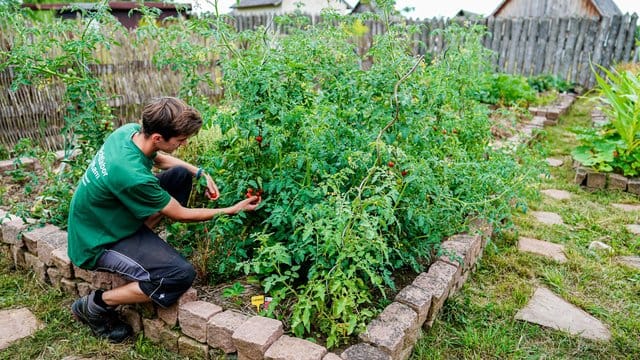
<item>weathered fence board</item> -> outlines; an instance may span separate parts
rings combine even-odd
[[[595,82],[590,63],[606,67],[620,62],[637,61],[640,55],[634,39],[638,15],[627,15],[597,20],[585,18],[485,18],[473,22],[487,27],[487,33],[482,44],[496,54],[491,58],[496,71],[529,76],[544,74],[554,75],[590,88]],[[150,59],[159,49],[160,43],[148,40],[142,45],[135,43],[135,37],[127,33],[118,34],[119,45],[108,49],[96,49],[100,63],[89,67],[99,77],[114,109],[114,113],[121,122],[135,120],[139,115],[139,108],[147,99],[159,95],[176,95],[182,79],[177,73],[157,68]],[[0,145],[11,147],[23,136],[31,137],[42,146],[51,149],[60,147],[66,105],[62,103],[64,89],[62,85],[54,82],[38,87],[21,87],[17,92],[7,91],[14,77],[12,68],[0,73]],[[468,22],[458,19],[435,19],[421,20],[404,20],[406,24],[421,26],[421,30],[410,38],[410,45],[414,54],[437,54],[446,48],[442,32],[437,30],[442,29],[455,22],[464,26]],[[238,31],[264,27],[267,32],[274,34],[286,34],[292,27],[276,24],[274,15],[263,16],[237,17],[232,22]],[[369,33],[357,41],[359,53],[364,56],[375,36],[386,32],[385,23],[369,20],[364,23],[369,28]],[[14,40],[12,32],[0,33],[0,47],[7,48]],[[316,24],[322,21],[319,17],[313,17],[309,23]],[[209,42],[213,39],[195,38],[190,41]],[[209,95],[216,96],[220,89],[216,89]]]

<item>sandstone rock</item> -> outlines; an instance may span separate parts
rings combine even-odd
[[[640,205],[634,204],[621,204],[614,203],[612,206],[623,211],[630,212],[636,211],[640,211]]]
[[[610,340],[611,334],[606,325],[584,311],[567,302],[546,288],[540,287],[535,290],[534,295],[524,309],[520,310],[516,315],[516,319],[530,322],[555,329],[564,331],[574,335],[578,335],[589,339],[598,340]]]
[[[564,245],[556,244],[531,238],[524,237],[520,237],[518,243],[518,249],[521,251],[529,252],[545,256],[561,263],[568,261],[564,253]]]
[[[564,161],[560,159],[552,158],[547,158],[546,160],[547,164],[551,167],[561,167],[564,163]]]
[[[563,225],[564,223],[562,219],[559,215],[555,213],[538,211],[533,211],[532,214],[539,222],[549,225]]]
[[[546,190],[542,190],[541,193],[553,199],[558,200],[566,200],[571,199],[572,195],[570,192],[564,190],[548,189]]]
[[[283,335],[271,345],[265,353],[264,358],[266,360],[322,360],[327,351],[324,347],[306,340]]]
[[[253,316],[241,325],[234,333],[232,337],[233,342],[238,351],[238,356],[253,360],[257,360],[262,359],[266,351],[279,337],[283,335],[283,326],[280,321],[260,316]]]
[[[600,241],[592,241],[589,245],[589,250],[596,251],[601,251],[599,250],[606,251],[613,251],[613,249],[608,245]]]
[[[620,262],[624,264],[633,268],[638,269],[640,270],[640,256],[618,256],[616,259]]]
[[[43,327],[43,326],[29,310],[25,308],[19,308],[21,309],[0,310],[0,350],[7,348],[12,343],[18,340],[31,335]]]

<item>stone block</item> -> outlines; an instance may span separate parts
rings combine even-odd
[[[31,269],[35,272],[36,277],[40,282],[45,283],[47,282],[47,268],[45,264],[41,261],[40,261],[38,257],[26,251],[24,255],[25,257],[25,261],[26,267]]]
[[[381,349],[388,354],[393,359],[397,359],[404,347],[405,339],[405,333],[399,326],[393,323],[380,320],[381,319],[376,318],[367,325],[366,331],[359,335],[360,340],[364,342],[369,343]]]
[[[413,285],[427,291],[432,297],[431,305],[425,326],[430,327],[443,305],[454,285],[461,269],[441,261],[437,261],[431,265],[427,273],[422,273],[414,280]]]
[[[260,316],[253,316],[236,329],[232,337],[233,342],[238,351],[238,355],[251,360],[256,360],[263,359],[264,354],[269,347],[283,334],[283,326],[280,321]]]
[[[227,310],[213,316],[209,321],[207,325],[207,343],[212,347],[220,349],[226,353],[232,353],[237,351],[232,339],[233,332],[249,319],[249,316],[231,310]]]
[[[529,124],[538,128],[543,128],[545,123],[546,118],[543,116],[534,116],[530,122],[529,123]]]
[[[153,342],[161,345],[167,349],[174,352],[178,352],[178,338],[181,336],[178,332],[170,330],[161,319],[143,319],[144,335],[148,338]]]
[[[67,247],[63,245],[63,247],[56,249],[52,251],[51,256],[52,265],[54,266],[59,270],[63,277],[70,279],[74,277],[73,270],[73,266],[68,256],[67,251]]]
[[[395,299],[395,300],[408,306],[416,312],[418,316],[418,322],[420,326],[425,322],[431,305],[432,298],[432,294],[423,289],[420,288],[413,285],[408,285],[399,292]]]
[[[419,323],[418,313],[406,305],[398,302],[394,302],[387,306],[384,310],[378,317],[381,320],[398,326],[404,331],[404,342],[403,347],[412,346],[417,339],[419,328],[423,324]]]
[[[14,266],[17,269],[25,269],[27,266],[25,260],[25,254],[26,252],[24,247],[20,245],[10,245],[11,252],[13,260]]]
[[[204,301],[194,301],[179,305],[178,320],[183,333],[202,343],[207,343],[207,324],[212,317],[223,310],[220,306]]]
[[[50,233],[57,231],[60,231],[58,227],[48,224],[43,227],[39,227],[32,230],[26,231],[23,234],[23,240],[25,245],[29,252],[35,255],[38,255],[37,248],[38,242],[42,240],[46,236]]]
[[[87,295],[90,294],[93,289],[90,283],[82,281],[78,282],[77,282],[76,286],[78,291],[78,295],[82,297]]]
[[[480,249],[480,239],[472,236],[462,235],[456,235],[443,242],[440,247],[440,252],[443,254],[438,259],[455,266],[462,266],[463,269],[468,269],[472,266],[475,259],[475,255]]]
[[[574,183],[579,185],[581,186],[585,185],[587,177],[587,171],[585,168],[579,167],[575,169],[577,170],[576,171],[574,179]]]
[[[73,267],[73,271],[75,275],[76,278],[83,280],[89,283],[93,283],[96,275],[94,271],[92,271],[80,268],[74,265]]]
[[[178,322],[178,310],[180,305],[193,301],[197,301],[197,290],[191,287],[180,297],[176,303],[166,308],[159,307],[157,313],[158,311],[158,317],[161,319],[171,327],[176,326]]]
[[[135,334],[139,333],[139,332],[143,331],[143,326],[142,319],[141,315],[137,312],[133,306],[129,305],[125,305],[120,307],[119,312],[122,320],[131,326]]]
[[[322,360],[327,351],[324,347],[307,340],[297,338],[283,335],[270,346],[265,353],[264,358],[266,360]]]
[[[50,267],[45,270],[53,287],[60,288],[61,283],[62,275],[58,269],[54,267]]]
[[[183,356],[189,359],[204,359],[208,360],[209,358],[208,346],[193,339],[189,337],[185,336],[180,336],[178,339],[178,353]]]
[[[76,296],[78,296],[78,291],[76,283],[74,280],[66,278],[63,277],[60,281],[60,288],[66,293],[70,294],[75,297]]]
[[[545,115],[548,120],[554,121],[554,120],[558,120],[562,112],[561,109],[560,109],[556,107],[549,107],[551,108],[547,108],[546,115]],[[557,121],[556,122],[557,125]]]
[[[606,173],[601,173],[593,171],[588,171],[587,175],[586,186],[590,188],[600,189],[604,189],[606,187],[607,175]]]
[[[609,177],[608,189],[615,189],[623,191],[626,191],[628,182],[628,180],[625,176],[618,174],[610,174]]]
[[[67,231],[58,230],[57,231],[51,232],[42,237],[38,242],[37,249],[38,247],[38,256],[43,263],[48,266],[53,266],[52,257],[52,253],[54,250],[62,248],[67,246]]]
[[[640,178],[632,178],[628,180],[627,191],[631,193],[640,195]]]
[[[108,272],[100,271],[95,271],[94,273],[93,280],[91,284],[93,289],[97,289],[110,290],[112,287],[112,274]]]
[[[364,343],[360,343],[351,346],[344,351],[341,355],[342,360],[392,360],[391,356],[379,349],[369,344]]]
[[[2,230],[2,238],[3,242],[7,244],[16,245],[21,247],[25,244],[22,239],[22,232],[27,229],[28,225],[22,219],[18,218],[13,218],[8,221],[1,224]]]

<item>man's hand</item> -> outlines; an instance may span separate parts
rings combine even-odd
[[[237,203],[228,209],[230,209],[229,214],[236,214],[242,211],[253,211],[258,207],[261,202],[261,197],[256,196],[252,196],[248,198]]]
[[[203,175],[205,178],[207,183],[207,187],[205,190],[205,195],[211,200],[217,200],[219,197],[219,191],[216,184],[210,176],[209,174],[205,173]]]

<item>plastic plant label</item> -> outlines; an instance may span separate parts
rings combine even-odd
[[[253,296],[251,297],[251,301],[252,305],[256,306],[258,313],[260,310],[260,305],[264,304],[265,303],[265,299],[264,295],[259,295],[257,296]]]

